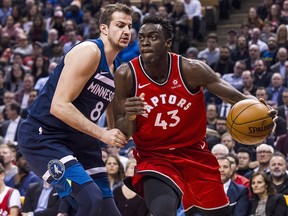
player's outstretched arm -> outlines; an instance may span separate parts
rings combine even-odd
[[[232,86],[217,76],[216,74],[209,66],[202,62],[197,60],[190,60],[184,58],[182,62],[183,67],[184,77],[186,81],[191,88],[195,88],[197,86],[201,86],[205,88],[223,100],[229,103],[234,104],[241,100],[246,99],[253,99],[258,100],[253,96],[248,96],[243,94],[236,89]]]
[[[144,95],[140,97],[135,97],[135,85],[130,68],[129,68],[128,64],[124,64],[119,67],[116,72],[114,77],[115,85],[115,94],[113,102],[114,113],[115,119],[116,128],[119,128],[122,132],[128,136],[132,136],[132,135],[135,130],[135,122],[136,116],[145,112],[144,107],[145,103],[144,102]]]
[[[118,146],[123,146],[127,140],[123,133],[117,129],[114,129],[109,131],[98,126],[84,116],[72,103],[79,95],[86,83],[97,69],[101,56],[100,50],[98,49],[97,45],[91,42],[83,42],[72,49],[65,57],[65,65],[59,79],[52,101],[50,111],[53,115],[75,129],[91,136],[99,139],[105,143]]]

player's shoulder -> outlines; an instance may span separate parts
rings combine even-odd
[[[189,59],[183,56],[182,57],[182,65],[184,68],[198,70],[204,70],[202,69],[206,67],[206,66],[204,62],[196,59]]]

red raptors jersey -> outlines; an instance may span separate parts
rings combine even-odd
[[[204,97],[202,87],[197,93],[193,94],[187,89],[183,80],[182,74],[180,66],[181,58],[179,55],[173,53],[169,53],[169,71],[167,79],[164,83],[158,83],[152,80],[145,71],[139,57],[132,60],[131,64],[135,79],[136,91],[135,93],[138,97],[141,93],[145,93],[145,102],[147,102],[146,110],[148,114],[138,115],[136,121],[136,131],[133,136],[133,138],[139,150],[160,150],[177,148],[190,146],[204,139],[206,131],[206,111],[204,101]]]
[[[9,201],[11,195],[14,189],[13,188],[9,188],[9,189],[3,199],[1,203],[0,204],[0,215],[3,216],[8,215],[10,214]]]

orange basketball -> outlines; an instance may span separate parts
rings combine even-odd
[[[259,143],[263,141],[271,132],[273,128],[274,124],[272,118],[268,114],[269,108],[259,101],[251,99],[247,99],[239,102],[234,105],[230,110],[228,114],[227,120],[226,122],[228,131],[235,140],[243,144],[251,145]]]

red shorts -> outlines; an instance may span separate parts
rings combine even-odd
[[[218,209],[227,206],[229,203],[228,199],[224,191],[223,185],[220,178],[219,166],[217,160],[208,149],[207,144],[203,142],[188,147],[170,150],[145,152],[138,149],[134,151],[134,155],[137,161],[137,165],[135,168],[135,174],[132,178],[132,186],[139,195],[143,197],[145,196],[143,188],[143,177],[148,175],[156,176],[173,186],[179,194],[183,196],[182,201],[184,206],[184,210],[187,211],[194,206],[202,209],[209,210]]]

